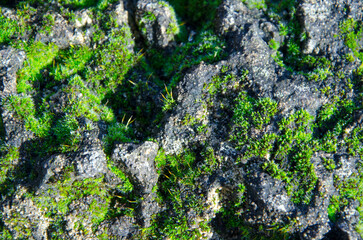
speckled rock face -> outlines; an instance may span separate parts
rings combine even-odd
[[[126,170],[139,184],[142,188],[145,193],[151,193],[152,189],[155,185],[157,183],[158,175],[157,176],[154,160],[158,151],[158,144],[151,142],[146,142],[141,145],[137,145],[129,143],[121,144],[117,144],[112,154],[112,158],[119,164],[125,166]]]
[[[76,17],[75,23],[70,23],[60,14],[51,12],[43,16],[43,21],[52,21],[48,24],[51,26],[46,26],[46,28],[41,29],[37,34],[35,38],[36,41],[40,41],[44,43],[48,43],[51,42],[57,45],[59,48],[64,49],[69,47],[72,45],[85,45],[90,43],[90,38],[93,31],[92,26],[92,20],[90,17],[90,13],[85,11],[75,13]]]
[[[139,27],[141,34],[149,45],[159,47],[165,47],[172,43],[174,39],[175,35],[179,34],[179,27],[174,10],[166,1],[143,0],[137,2],[136,17],[136,21]]]
[[[336,58],[340,55],[344,54],[344,43],[335,37],[340,30],[339,25],[344,19],[348,18],[361,19],[362,17],[362,3],[358,1],[313,1],[307,0],[300,3],[298,7],[298,15],[303,27],[304,31],[306,31],[307,37],[304,49],[304,52],[308,54],[314,53],[315,54],[324,53]]]
[[[84,147],[80,148],[78,153],[74,159],[74,163],[76,168],[77,174],[80,178],[87,178],[98,177],[106,173],[107,169],[107,163],[106,156],[103,152],[99,140],[94,140],[94,142],[90,141],[85,143]]]
[[[23,1],[18,4],[5,0],[0,10],[0,239],[126,239],[273,239],[333,240],[363,239],[363,179],[362,175],[363,143],[363,2],[359,0],[303,0],[299,1],[227,0],[185,0]]]
[[[14,49],[10,47],[9,48],[5,48],[0,50],[0,67],[1,85],[0,89],[2,97],[6,96],[8,94],[12,94],[16,93],[16,74],[19,69],[23,66],[23,63],[26,57],[25,52]]]

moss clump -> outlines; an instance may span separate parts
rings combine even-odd
[[[166,204],[166,210],[156,215],[153,222],[149,228],[143,230],[142,238],[157,239],[163,237],[167,237],[171,239],[199,239],[203,237],[203,232],[209,230],[208,222],[202,221],[197,223],[193,221],[202,216],[204,209],[203,203],[205,198],[195,193],[196,187],[196,180],[209,169],[213,169],[215,161],[211,160],[214,154],[207,150],[201,156],[202,164],[198,164],[197,155],[191,151],[186,151],[178,155],[166,155],[161,148],[155,160],[159,175],[159,180],[157,188],[158,201]],[[193,219],[187,218],[190,209],[194,212]],[[203,166],[209,166],[209,168],[201,167]]]
[[[318,113],[316,118],[312,117],[308,112],[302,109],[286,117],[281,118],[278,114],[279,110],[276,102],[268,98],[257,99],[250,96],[243,90],[237,97],[233,111],[233,127],[229,139],[240,152],[239,160],[245,161],[252,157],[264,158],[266,162],[261,165],[271,176],[285,181],[287,193],[292,195],[292,202],[297,203],[309,203],[318,180],[313,165],[310,160],[315,152],[322,151],[329,153],[334,153],[341,149],[345,149],[353,156],[362,156],[362,131],[359,126],[350,129],[353,119],[354,112],[359,108],[353,101],[343,97],[334,97],[332,101],[323,106]],[[226,85],[228,81],[223,81],[224,77],[216,76],[209,89],[212,95],[216,93],[222,84]],[[324,163],[329,170],[334,169],[335,163],[325,158]],[[279,126],[277,131],[271,131],[275,126]],[[236,82],[237,77],[229,77]]]
[[[33,99],[29,95],[21,96],[16,95],[12,95],[5,99],[3,103],[6,108],[11,111],[15,112],[15,116],[25,121],[25,127],[35,133],[39,137],[43,137],[48,136],[52,121],[53,117],[51,113],[48,112],[36,113],[35,106]]]
[[[84,200],[91,197],[92,201],[87,206],[85,210],[87,214],[85,216],[77,215],[74,217],[79,218],[80,225],[86,217],[93,225],[93,229],[97,229],[97,226],[106,218],[111,199],[107,188],[103,182],[103,178],[93,179],[88,179],[77,181],[67,176],[64,179],[56,182],[50,186],[46,193],[40,195],[32,196],[33,201],[42,209],[47,209],[45,217],[56,220],[50,225],[50,235],[53,237],[60,237],[63,232],[65,221],[64,217],[70,214],[70,205],[75,202]],[[84,212],[80,211],[79,214],[85,214]],[[77,229],[76,225],[74,229]]]
[[[107,130],[108,132],[104,139],[106,153],[111,153],[111,151],[114,145],[114,143],[119,142],[130,142],[132,141],[130,137],[131,135],[130,129],[128,125],[129,124],[125,124],[116,122],[109,126]]]
[[[13,20],[9,19],[2,15],[0,17],[0,27],[2,30],[0,34],[0,44],[5,44],[9,43],[11,39],[14,35],[18,35],[19,30],[17,22]],[[1,9],[0,7],[0,11],[1,13]]]
[[[298,203],[303,202],[307,204],[310,200],[311,195],[316,183],[317,179],[316,175],[314,171],[314,167],[310,161],[314,151],[312,139],[311,124],[312,117],[305,111],[301,110],[290,116],[282,119],[279,123],[280,132],[276,133],[267,133],[262,132],[256,135],[251,134],[253,129],[258,130],[266,129],[267,126],[271,124],[271,120],[276,117],[278,111],[276,102],[268,98],[256,99],[248,96],[245,92],[241,92],[237,100],[234,110],[234,122],[235,126],[231,135],[231,140],[242,153],[240,159],[247,159],[254,156],[265,158],[266,162],[263,164],[263,168],[273,176],[282,180],[287,184],[287,190],[288,194],[293,194],[293,202]]]
[[[1,146],[0,173],[0,194],[2,198],[4,198],[8,195],[10,195],[14,192],[15,188],[14,190],[15,185],[13,181],[17,176],[16,167],[15,167],[18,162],[20,154],[18,148],[10,146]]]
[[[174,88],[179,81],[181,77],[184,70],[198,64],[202,61],[209,63],[215,62],[222,59],[225,55],[224,49],[225,45],[224,41],[215,35],[212,31],[208,30],[200,33],[195,37],[193,41],[183,44],[177,47],[171,54],[167,54],[156,50],[151,49],[147,56],[151,64],[152,68],[159,72],[160,70],[160,75],[164,78],[170,78],[171,80],[168,87]]]
[[[57,3],[63,7],[73,9],[91,8],[95,8],[101,10],[103,10],[110,4],[117,2],[117,0],[58,0]],[[16,1],[2,0],[1,2],[3,5],[11,7],[28,6],[30,5],[35,7],[47,5],[46,4],[52,3],[52,0],[30,0]]]
[[[137,62],[138,56],[136,55],[128,48],[130,44],[130,40],[132,39],[130,29],[125,27],[126,28],[116,29],[111,31],[109,41],[105,44],[99,47],[97,52],[96,52],[93,64],[100,67],[97,71],[91,71],[87,74],[87,78],[91,79],[95,89],[99,88],[98,92],[102,92],[104,93],[110,90],[114,90],[118,84],[122,84],[125,75],[133,66]]]
[[[356,57],[362,61],[363,61],[363,53],[359,50],[361,50],[363,46],[361,46],[360,41],[362,40],[363,36],[363,26],[360,22],[355,20],[351,18],[348,18],[340,23],[340,35],[343,39],[346,46],[350,49],[351,49],[355,57]]]
[[[36,10],[19,4],[20,5],[18,11],[17,18],[15,19],[11,19],[2,14],[3,11],[0,5],[0,14],[1,12],[0,21],[0,29],[2,29],[1,33],[0,34],[0,44],[4,45],[8,45],[9,44],[13,46],[21,45],[22,43],[21,39],[25,36],[28,31],[31,31],[31,26],[28,25],[27,21],[30,17]]]
[[[46,45],[40,42],[36,42],[27,46],[26,46],[25,50],[27,54],[27,59],[24,67],[20,70],[18,74],[18,78],[17,89],[19,93],[24,93],[28,92],[32,90],[31,84],[38,80],[42,77],[40,71],[42,69],[48,65],[52,63],[53,59],[57,56],[59,50],[57,46],[53,44]]]

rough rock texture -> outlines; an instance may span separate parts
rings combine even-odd
[[[45,216],[45,209],[40,209],[31,199],[27,198],[22,198],[22,193],[26,192],[26,189],[22,188],[24,189],[19,189],[19,191],[13,199],[13,203],[7,202],[9,203],[3,205],[2,215],[2,219],[7,227],[8,227],[15,238],[21,238],[25,237],[21,235],[22,230],[29,228],[29,224],[33,230],[30,236],[33,239],[46,239],[46,233],[49,226],[52,220]],[[17,218],[16,222],[12,221]]]
[[[146,142],[143,144],[138,146],[134,144],[129,143],[116,145],[114,150],[112,156],[116,163],[124,165],[126,170],[135,181],[139,182],[140,185],[145,193],[151,193],[152,188],[154,187],[157,181],[158,176],[156,172],[154,160],[157,154],[158,148],[158,144],[151,142]]]
[[[67,165],[69,165],[69,163],[67,157],[63,155],[55,155],[48,158],[50,159],[45,160],[43,164],[42,165],[42,176],[43,174],[41,181],[39,185],[39,188],[45,188],[47,184],[51,183],[51,179],[53,178],[58,179],[61,177],[62,173]]]
[[[83,143],[83,147],[80,148],[78,153],[75,157],[73,161],[76,169],[77,175],[81,178],[85,178],[98,177],[102,175],[106,172],[107,168],[107,164],[106,155],[103,153],[100,141],[97,139],[93,140],[87,140]]]
[[[136,145],[131,143],[117,144],[112,154],[112,158],[116,164],[120,164],[125,170],[125,171],[138,186],[139,190],[143,197],[140,207],[140,218],[142,219],[144,227],[149,227],[151,224],[151,218],[160,211],[160,206],[155,202],[156,194],[152,192],[153,188],[155,187],[158,180],[158,174],[157,174],[154,161],[158,151],[158,144],[154,142],[146,142],[140,145]]]
[[[134,218],[132,218],[127,216],[123,216],[107,222],[106,223],[102,223],[102,225],[105,225],[104,229],[108,229],[108,233],[113,236],[117,239],[129,239],[136,235],[138,232],[138,226]]]
[[[341,235],[345,236],[346,239],[361,239],[361,236],[355,231],[357,230],[352,227],[357,224],[358,224],[359,218],[359,214],[357,210],[357,203],[353,203],[345,207],[345,208],[342,215],[339,219],[336,225],[338,231],[344,232]]]
[[[339,31],[339,23],[346,18],[362,19],[362,2],[356,1],[319,1],[303,0],[298,7],[298,16],[304,31],[306,32],[307,38],[305,43],[304,52],[308,54],[314,53],[315,54],[323,53],[334,58],[344,54],[344,43],[334,37]]]
[[[5,109],[3,109],[1,115],[5,133],[5,139],[8,143],[8,144],[12,146],[19,147],[25,142],[33,137],[34,134],[30,131],[28,131],[24,125],[24,122],[18,119],[18,117],[14,113],[9,111]]]
[[[0,50],[0,79],[1,83],[0,90],[0,98],[3,99],[11,95],[16,94],[16,84],[17,78],[16,74],[18,70],[22,67],[26,57],[24,51],[20,51],[9,47]],[[23,122],[18,119],[17,118],[14,113],[10,112],[7,108],[2,107],[1,115],[3,127],[4,129],[5,139],[10,145],[18,147],[24,142],[32,137],[32,133],[26,130]]]
[[[249,1],[231,0],[203,1],[203,5],[214,6],[216,11],[213,23],[205,23],[202,41],[198,28],[179,18],[175,12],[196,10],[195,1],[189,0],[181,9],[178,1],[124,0],[120,1],[70,1],[68,5],[54,2],[16,9],[7,8],[1,9],[0,27],[12,29],[0,49],[1,146],[0,163],[0,238],[9,239],[197,239],[253,239],[261,237],[275,239],[362,239],[362,179],[363,128],[362,89],[363,3],[359,0],[326,0],[276,1]],[[27,58],[30,65],[32,41],[55,45],[59,51],[27,72],[31,76],[22,83],[29,88],[17,92],[17,75]],[[341,23],[348,19],[355,19],[354,51],[341,34]],[[11,102],[10,96],[31,99],[34,106]],[[7,26],[13,24],[10,20],[29,24],[24,32]],[[186,37],[174,40],[185,22]],[[225,53],[224,59],[218,58],[216,48]],[[208,59],[202,57],[211,51]]]
[[[16,93],[16,75],[17,71],[21,68],[26,57],[24,51],[20,51],[9,47],[8,48],[4,48],[0,50],[0,74],[1,84],[0,89],[2,97],[3,97],[9,94],[13,94]]]
[[[93,32],[92,28],[90,28],[92,25],[92,20],[90,17],[90,12],[84,11],[75,13],[76,17],[75,24],[71,24],[61,15],[57,13],[48,13],[48,15],[43,16],[44,20],[47,17],[53,19],[53,24],[50,29],[45,29],[38,32],[35,38],[36,41],[40,41],[44,43],[48,43],[51,42],[57,45],[59,48],[64,49],[72,45],[84,45],[90,43],[90,38]]]
[[[196,131],[189,126],[183,124],[183,121],[187,115],[194,116],[204,124],[208,123],[207,113],[205,108],[203,108],[202,97],[203,99],[203,89],[208,80],[215,74],[218,72],[218,66],[207,66],[202,64],[192,72],[186,75],[177,88],[178,90],[177,100],[178,104],[177,108],[171,115],[165,125],[165,128],[163,132],[164,136],[161,136],[162,141],[161,142],[163,148],[167,154],[171,154],[180,153],[184,147],[188,145],[191,140],[191,144],[201,141],[203,140],[196,138]]]
[[[141,0],[137,2],[136,13],[136,21],[138,25],[142,35],[146,39],[147,44],[158,47],[165,47],[169,45],[174,39],[175,35],[179,33],[179,27],[177,22],[175,13],[172,7],[168,3],[163,1],[147,0]]]

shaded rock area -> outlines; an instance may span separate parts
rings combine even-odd
[[[305,239],[363,239],[363,178],[362,174],[363,144],[363,5],[360,0],[244,1],[237,0],[185,1],[128,0],[82,1],[21,1],[17,6],[5,0],[1,7],[0,28],[7,30],[0,34],[0,150],[0,239]]]

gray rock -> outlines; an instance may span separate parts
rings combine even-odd
[[[135,218],[127,216],[122,216],[115,219],[102,223],[105,229],[109,229],[108,230],[107,232],[109,236],[114,237],[111,239],[132,239],[132,237],[137,235],[139,228],[136,222]]]
[[[120,1],[116,6],[111,15],[117,24],[117,25],[122,26],[128,26],[130,20],[129,19],[129,11],[127,11],[126,7],[125,9],[125,5],[124,1]]]
[[[238,36],[238,35],[242,34],[245,29],[245,27],[253,23],[257,17],[261,15],[258,11],[252,10],[247,7],[247,5],[243,4],[242,1],[234,0],[223,0],[217,11],[217,14],[215,22],[217,32],[221,34],[225,35],[229,38],[233,38]]]
[[[19,147],[25,142],[33,138],[35,136],[34,135],[31,131],[27,130],[25,126],[24,121],[20,120],[18,116],[13,112],[10,111],[5,108],[3,108],[1,114],[4,129],[5,137],[5,142],[10,146]]]
[[[318,110],[322,105],[327,103],[328,99],[326,97],[316,90],[318,86],[317,86],[316,82],[307,81],[306,78],[300,75],[293,75],[288,78],[282,79],[282,75],[279,81],[275,84],[273,88],[273,96],[279,103],[279,108],[282,109],[282,113],[285,114],[291,113],[298,109],[304,109],[308,112],[313,116],[315,116]]]
[[[128,50],[132,53],[134,52],[135,43],[134,38],[139,38],[140,36],[135,25],[135,23],[133,20],[134,9],[129,6],[133,4],[132,3],[128,1],[118,1],[120,2],[115,5],[114,5],[108,10],[107,10],[105,14],[109,14],[112,20],[113,22],[114,20],[115,25],[113,29],[121,29],[126,32],[126,35],[129,34],[131,35],[124,40],[127,41],[126,46]]]
[[[362,1],[351,0],[343,2],[336,0],[329,1],[319,0],[305,0],[300,2],[297,10],[297,14],[299,21],[307,35],[307,39],[305,42],[304,53],[309,54],[327,54],[335,58],[338,58],[348,51],[344,45],[344,42],[334,36],[340,32],[339,24],[347,17],[352,17],[356,19],[362,19]]]
[[[85,239],[97,239],[97,237],[94,233],[94,229],[92,227],[94,226],[92,221],[96,218],[100,217],[98,212],[91,209],[92,206],[97,206],[101,208],[104,207],[108,207],[108,204],[103,199],[98,196],[90,195],[73,201],[69,205],[69,211],[64,218],[64,224],[66,232],[67,233],[66,238],[73,239],[80,239],[78,240]],[[97,229],[99,233],[108,231],[102,227],[102,226]],[[81,228],[77,226],[83,226]]]
[[[137,4],[135,16],[136,18],[136,23],[138,24],[141,34],[149,45],[162,48],[166,47],[173,42],[174,38],[179,32],[179,27],[174,10],[166,1],[146,0],[140,0]]]
[[[47,188],[47,184],[49,184],[51,179],[59,179],[62,175],[64,171],[65,167],[67,167],[69,163],[69,161],[65,155],[61,154],[57,155],[54,155],[49,158],[43,162],[42,166],[43,170],[42,171],[42,177],[39,188]]]
[[[277,81],[277,77],[275,72],[278,67],[272,57],[274,51],[268,46],[268,42],[264,40],[265,36],[264,32],[260,29],[256,22],[254,23],[244,30],[246,34],[243,34],[240,42],[236,43],[239,48],[240,53],[237,54],[229,60],[234,67],[241,67],[245,69],[249,70],[249,75],[251,82],[253,91],[260,96],[267,97],[271,97],[271,89],[273,88],[273,84]]]
[[[341,213],[340,217],[335,224],[335,225],[340,231],[342,236],[341,239],[354,240],[361,240],[362,238],[360,234],[356,232],[356,225],[359,223],[360,215],[357,209],[359,206],[359,202],[355,201],[347,205]]]
[[[20,51],[12,48],[10,47],[8,47],[0,50],[0,97],[3,97],[9,94],[15,94],[16,92],[16,81],[17,77],[16,75],[17,71],[21,68],[25,59],[26,55],[24,51]]]
[[[112,158],[115,163],[120,165],[124,167],[126,172],[130,175],[134,182],[138,184],[141,188],[142,192],[147,193],[151,193],[152,189],[157,182],[158,178],[158,174],[156,173],[155,164],[154,160],[157,154],[158,150],[158,144],[153,142],[145,142],[144,144],[138,145],[131,143],[125,143],[117,144],[112,154]]]
[[[193,144],[205,140],[207,136],[197,134],[197,130],[192,128],[187,124],[183,123],[183,121],[188,115],[194,118],[201,124],[209,124],[208,116],[209,114],[204,104],[205,100],[202,94],[205,92],[204,87],[211,82],[212,77],[218,73],[221,65],[213,65],[215,66],[206,65],[202,63],[192,71],[190,73],[186,74],[182,81],[178,84],[176,92],[177,92],[177,96],[176,100],[178,104],[169,117],[164,127],[163,134],[160,136],[161,140],[161,145],[165,151],[166,154],[178,154],[189,144]],[[203,132],[209,135],[214,131],[207,131],[210,133]]]
[[[92,17],[91,19],[92,13],[88,10],[80,10],[82,11],[78,11],[74,14],[76,15],[75,26],[76,28],[80,28],[88,26],[91,26],[93,23]]]
[[[154,216],[159,212],[160,212],[161,208],[157,202],[156,200],[157,196],[156,193],[153,192],[149,194],[143,196],[143,199],[141,203],[140,210],[140,216],[143,222],[143,227],[147,228],[150,227]]]
[[[247,190],[247,197],[249,200],[251,207],[249,212],[246,217],[247,221],[253,224],[257,222],[261,224],[267,224],[267,225],[285,218],[290,215],[294,209],[294,206],[291,201],[291,196],[288,196],[285,189],[285,184],[280,180],[272,178],[272,177],[264,172],[260,168],[260,163],[254,163],[248,167],[252,171],[246,175],[246,179],[245,182]]]
[[[49,16],[54,19],[54,23],[48,31],[48,29],[42,30],[40,28],[35,37],[35,41],[40,41],[44,43],[52,43],[56,44],[59,48],[64,49],[72,45],[88,45],[90,41],[92,33],[92,30],[88,30],[83,31],[80,27],[87,26],[92,23],[92,20],[87,12],[82,12],[76,13],[81,16],[80,20],[74,24],[70,24],[62,15],[56,12],[49,12],[43,17]]]
[[[76,168],[77,176],[81,178],[88,178],[97,177],[102,175],[107,172],[107,161],[105,153],[103,152],[100,140],[91,138],[85,141],[82,146],[78,151],[76,155],[73,160],[73,162]]]
[[[2,204],[2,210],[1,214],[2,216],[2,220],[11,233],[15,239],[28,239],[43,240],[47,239],[46,231],[51,223],[51,219],[47,218],[45,215],[46,210],[38,207],[36,203],[34,203],[32,199],[24,197],[25,192],[26,194],[26,189],[20,186],[11,201]],[[32,229],[31,233],[28,229]]]
[[[346,179],[353,175],[354,174],[358,174],[357,167],[360,161],[359,158],[352,157],[347,154],[336,154],[335,157],[337,167],[335,171],[333,172],[341,179]]]

